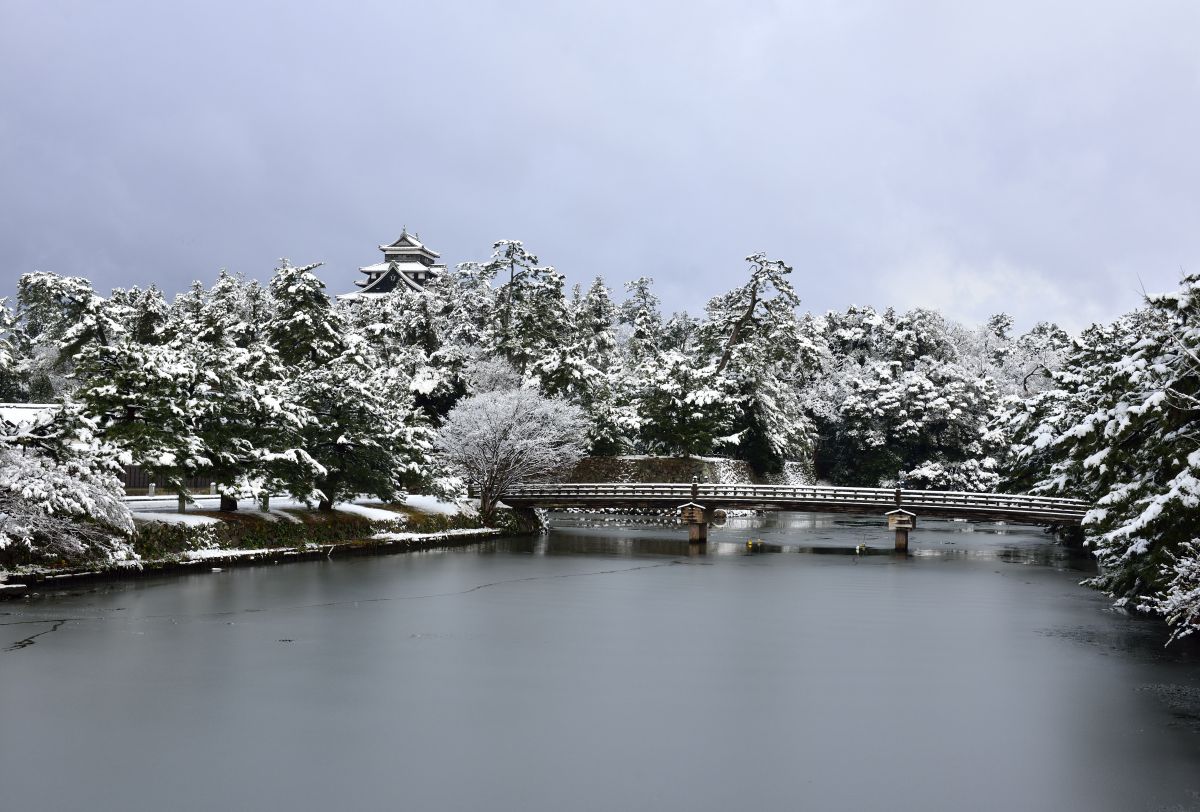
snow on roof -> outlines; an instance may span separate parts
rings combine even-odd
[[[441,254],[430,249],[414,237],[405,231],[398,240],[388,245],[380,245],[379,247],[385,254],[402,252],[407,253],[411,253],[420,252],[433,257],[437,257]]]
[[[392,291],[386,290],[375,291],[374,288],[385,286],[385,283],[391,279],[391,274],[384,273],[380,275],[375,279],[365,286],[358,293],[362,294],[371,293],[386,293]],[[414,291],[422,291],[423,287],[415,282],[406,273],[399,273],[395,275],[399,281],[399,285],[403,285]]]
[[[405,228],[403,228],[401,236],[388,247],[396,247],[411,246],[419,248],[424,247],[422,243],[417,240],[414,236],[409,234]]]
[[[394,267],[402,271],[425,272],[431,269],[442,270],[446,269],[444,265],[435,265],[429,266],[416,261],[406,261],[392,260],[361,267],[358,269],[362,272],[367,273],[382,273]]]

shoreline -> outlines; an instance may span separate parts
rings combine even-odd
[[[320,543],[308,542],[298,546],[266,548],[219,548],[188,551],[177,555],[132,563],[121,562],[100,566],[69,568],[37,568],[20,572],[5,572],[0,583],[0,601],[29,597],[48,590],[66,589],[76,584],[140,579],[154,576],[217,571],[226,568],[308,561],[324,558],[394,554],[467,545],[505,534],[503,530],[495,528],[469,528],[420,533],[391,532],[381,531],[366,539]]]

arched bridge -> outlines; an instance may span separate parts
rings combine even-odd
[[[1080,525],[1089,505],[1079,500],[1025,495],[874,488],[691,483],[604,483],[519,485],[506,490],[500,500],[515,509],[615,508],[634,509],[682,509],[691,506],[696,510],[683,512],[685,521],[694,526],[703,524],[704,530],[691,535],[696,541],[706,538],[706,528],[715,510],[739,509],[888,514],[891,527],[897,530],[897,547],[907,546],[907,529],[913,527],[917,516],[1049,525]],[[904,529],[903,546],[900,536]]]

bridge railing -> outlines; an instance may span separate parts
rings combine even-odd
[[[825,486],[791,486],[705,483],[698,486],[700,499],[776,501],[780,502],[845,503],[880,505],[896,503],[896,489]],[[677,499],[684,502],[692,497],[692,485],[684,483],[556,483],[521,485],[509,488],[505,495],[517,499],[579,499],[583,501]],[[1036,512],[1082,514],[1090,506],[1079,500],[1045,496],[902,489],[899,495],[899,502],[905,507],[970,508],[991,508]]]

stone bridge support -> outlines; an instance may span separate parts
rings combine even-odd
[[[540,515],[537,509],[529,507],[514,507],[512,511],[516,532],[523,534],[536,534],[545,529],[544,510]]]

